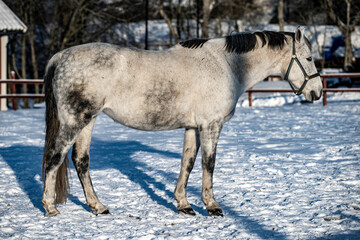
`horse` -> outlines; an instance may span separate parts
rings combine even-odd
[[[184,41],[166,50],[155,51],[126,48],[104,43],[90,43],[69,48],[55,54],[48,63],[45,75],[46,131],[44,152],[42,161],[43,189],[42,203],[46,212],[45,216],[53,216],[60,214],[55,205],[66,202],[69,187],[68,178],[68,151],[73,147],[71,156],[85,195],[87,204],[94,214],[106,214],[110,212],[99,200],[94,190],[89,173],[91,135],[96,117],[103,112],[115,121],[128,127],[140,130],[151,131],[169,130],[181,128],[185,129],[181,167],[174,195],[179,213],[187,215],[196,215],[186,198],[186,186],[200,146],[202,158],[202,200],[210,216],[223,216],[222,209],[215,199],[213,192],[213,177],[218,139],[223,125],[234,115],[237,101],[241,94],[247,89],[270,75],[282,75],[289,83],[295,94],[303,94],[308,101],[318,100],[322,93],[322,83],[311,55],[311,45],[301,29],[297,28],[295,32],[275,32],[269,31],[236,33],[229,36],[210,39],[195,39]]]

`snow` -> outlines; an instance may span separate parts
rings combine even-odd
[[[255,97],[254,107],[250,108],[246,105],[247,94],[241,97],[234,117],[224,126],[218,147],[217,161],[214,176],[214,190],[217,201],[223,208],[225,216],[214,218],[208,215],[201,201],[201,160],[197,160],[188,185],[188,199],[197,214],[194,218],[177,214],[173,194],[180,166],[183,136],[183,130],[156,132],[138,131],[121,126],[102,113],[97,119],[92,140],[90,169],[94,186],[100,199],[110,210],[110,215],[94,216],[86,205],[84,196],[73,166],[71,166],[71,194],[67,204],[58,206],[61,215],[50,218],[45,217],[41,202],[42,188],[40,167],[44,141],[44,108],[14,111],[0,112],[0,239],[360,239],[360,162],[360,93],[329,94],[329,106],[323,107],[320,100],[313,104],[300,104],[299,96],[270,94]]]

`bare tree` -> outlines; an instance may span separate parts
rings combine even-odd
[[[39,78],[44,73],[44,69],[47,61],[53,54],[65,48],[84,43],[95,41],[99,41],[106,32],[117,24],[122,22],[135,20],[139,21],[142,15],[139,11],[138,5],[142,4],[142,0],[126,0],[109,2],[102,0],[101,1],[95,0],[3,0],[18,16],[28,27],[28,31],[23,35],[18,37],[10,36],[10,59],[8,68],[15,71],[18,78]],[[23,85],[23,92],[27,94],[27,86]],[[39,93],[39,86],[35,85],[35,92]],[[29,104],[24,99],[25,107]]]
[[[344,69],[347,69],[353,65],[354,57],[352,49],[351,37],[351,33],[355,30],[355,26],[360,22],[360,14],[359,9],[355,11],[352,8],[352,0],[345,0],[346,7],[345,18],[340,10],[339,12],[339,1],[336,2],[337,6],[334,4],[333,0],[326,0],[326,4],[328,12],[329,17],[336,23],[339,29],[343,35],[345,44],[345,50]],[[352,12],[356,12],[353,17]]]
[[[224,33],[229,34],[233,31],[238,29],[237,20],[242,19],[250,19],[254,17],[250,15],[258,15],[262,13],[258,12],[260,9],[258,2],[257,1],[251,0],[204,0],[202,7],[202,25],[201,23],[202,37],[207,39],[213,33],[218,36],[223,34],[222,23],[227,22],[228,26]],[[215,31],[211,31],[210,21],[215,21]]]
[[[101,37],[105,34],[117,24],[132,21],[139,21],[143,19],[138,16],[143,16],[143,2],[140,0],[129,1],[131,0],[117,1],[112,1],[108,3],[106,1],[90,0],[54,0],[48,3],[52,8],[54,10],[48,13],[48,23],[46,29],[47,36],[49,40],[47,46],[49,50],[49,57],[56,52],[72,46],[101,40]]]
[[[203,14],[201,26],[202,38],[208,38],[209,36],[209,24],[211,11],[213,10],[215,4],[215,0],[203,0],[203,4],[202,11],[203,9]]]
[[[26,53],[26,34],[23,34],[21,37],[21,77],[19,77],[25,79],[27,78],[26,59],[27,58]],[[21,10],[24,12],[22,12],[24,24],[27,25],[29,21],[29,15],[27,10],[28,8],[28,1],[23,1],[22,4],[23,9]],[[28,108],[29,107],[28,100],[27,98],[23,99],[24,104],[24,108]],[[23,84],[23,93],[28,93],[28,89],[27,84]]]
[[[27,35],[28,40],[30,47],[31,62],[32,64],[33,76],[34,80],[39,78],[38,70],[37,57],[34,37],[35,39],[35,17],[34,15],[36,14],[35,11],[37,9],[35,0],[30,0],[29,3],[29,7],[28,11],[29,19]],[[35,86],[35,93],[38,94],[40,93],[39,85],[37,83]],[[36,103],[40,101],[40,99],[36,99]]]
[[[284,0],[278,0],[278,17],[279,27],[280,31],[284,31]]]
[[[177,43],[181,40],[180,39],[178,32],[175,28],[172,23],[172,20],[167,14],[164,10],[164,0],[161,0],[159,6],[159,12],[160,14],[164,19],[168,26],[170,31],[169,44],[172,45],[172,37],[176,38],[175,39],[176,44]],[[172,8],[172,0],[169,0],[170,11]]]

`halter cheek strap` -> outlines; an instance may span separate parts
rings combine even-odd
[[[296,55],[295,46],[295,38],[293,38],[293,42],[292,57],[286,72],[284,79],[285,80],[289,82],[290,86],[295,94],[297,95],[301,95],[303,90],[305,87],[308,81],[313,78],[318,77],[321,75],[318,73],[313,74],[309,76],[306,72],[304,68],[299,60]],[[304,81],[302,85],[299,89],[296,89],[296,88],[292,82],[288,79],[291,69],[295,60],[296,64],[297,63],[301,70],[304,76]]]

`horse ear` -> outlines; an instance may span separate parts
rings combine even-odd
[[[303,33],[301,29],[300,30],[300,26],[298,26],[295,32],[295,39],[297,42],[301,42],[303,38]]]

